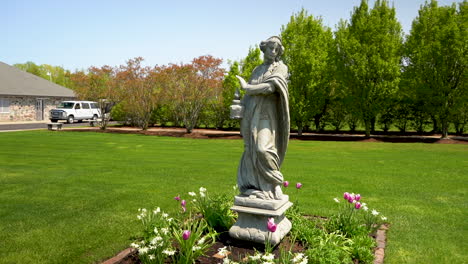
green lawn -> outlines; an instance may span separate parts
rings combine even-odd
[[[151,136],[72,132],[26,131],[18,132],[0,133],[0,263],[95,263],[110,257],[128,246],[140,226],[136,216],[139,207],[152,208],[158,206],[170,211],[178,207],[172,199],[177,193],[187,197],[187,191],[195,191],[202,185],[212,192],[220,192],[232,187],[236,180],[236,171],[242,148],[242,140],[200,140]],[[299,194],[290,187],[291,200],[298,198],[303,210],[313,215],[331,215],[337,209],[332,197],[341,197],[344,191],[360,193],[371,208],[375,208],[387,216],[392,225],[389,232],[385,263],[468,263],[467,228],[468,145],[459,145],[297,141],[292,140],[283,167],[284,176],[292,183],[299,181],[305,185]]]

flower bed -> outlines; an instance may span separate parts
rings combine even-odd
[[[139,209],[138,219],[143,223],[143,229],[138,240],[130,245],[136,250],[128,252],[127,256],[107,263],[265,263],[383,263],[383,251],[385,247],[385,231],[389,225],[384,223],[387,219],[374,209],[370,210],[367,204],[363,203],[359,194],[343,193],[344,201],[337,198],[333,198],[338,206],[338,212],[330,217],[305,217],[303,212],[296,206],[288,210],[287,216],[293,224],[292,231],[275,250],[268,245],[249,244],[244,241],[234,241],[227,232],[234,222],[236,217],[230,209],[233,195],[208,195],[206,189],[202,187],[199,193],[189,192],[190,202],[179,196],[174,197],[180,207],[180,212],[173,216],[162,211],[159,207],[153,210]],[[276,223],[271,219],[264,224],[270,232],[276,232]],[[299,183],[295,185],[298,191],[303,185]],[[285,189],[289,184],[285,182]]]

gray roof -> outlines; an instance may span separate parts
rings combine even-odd
[[[58,97],[76,97],[75,93],[71,89],[61,86],[37,76],[26,72],[2,62],[0,62],[0,95],[27,96],[35,96]]]

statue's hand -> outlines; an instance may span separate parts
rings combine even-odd
[[[248,83],[240,76],[236,75],[236,76],[240,83],[241,87],[241,88],[245,90],[247,87]]]

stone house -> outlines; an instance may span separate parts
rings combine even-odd
[[[0,122],[11,121],[34,121],[49,120],[50,110],[56,107],[61,101],[68,100],[72,100],[76,99],[76,95],[72,90],[56,84],[42,78],[26,72],[4,63],[0,61]]]

